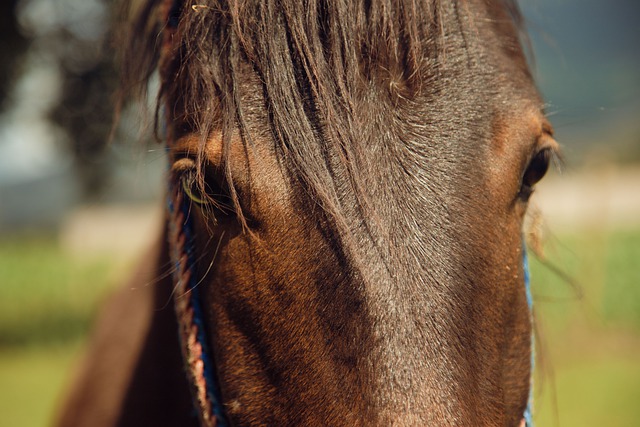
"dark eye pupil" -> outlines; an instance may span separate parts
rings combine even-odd
[[[536,154],[529,164],[524,174],[520,191],[520,197],[525,200],[529,198],[533,192],[534,186],[543,178],[547,171],[549,166],[551,155],[551,150],[545,149]]]

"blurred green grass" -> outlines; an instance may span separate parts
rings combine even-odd
[[[546,258],[570,277],[571,281],[562,278],[542,262],[533,258],[531,262],[538,334],[537,352],[539,361],[536,376],[536,420],[538,426],[636,426],[640,417],[640,322],[640,230],[623,231],[584,230],[551,238],[545,245]],[[114,275],[115,261],[108,256],[76,258],[66,253],[54,238],[31,238],[6,239],[0,241],[0,413],[0,426],[40,426],[49,424],[80,356],[82,347],[98,306],[117,279],[119,272]]]
[[[545,244],[545,259],[549,262],[533,258],[531,264],[537,335],[538,368],[535,377],[536,417],[537,425],[566,427],[579,426],[637,426],[640,416],[640,307],[640,230],[617,231],[590,229],[552,237]]]
[[[73,373],[73,369],[81,354],[81,342],[68,342],[63,345],[54,345],[6,348],[0,348],[0,427],[31,427],[51,425],[63,398],[64,391]]]
[[[85,256],[79,259],[65,252],[54,237],[15,236],[11,237],[4,236],[0,241],[0,427],[28,427],[50,425],[61,399],[65,388],[81,355],[81,349],[99,305],[118,278],[113,270],[114,262],[109,256]]]
[[[66,342],[84,336],[88,330],[91,319],[97,305],[108,289],[111,264],[106,257],[93,257],[85,259],[76,259],[61,249],[55,238],[23,237],[13,237],[3,241],[0,245],[0,333],[0,348],[4,347]]]

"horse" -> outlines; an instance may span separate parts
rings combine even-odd
[[[532,362],[532,312],[528,302],[522,231],[528,200],[558,147],[522,50],[523,22],[515,2],[508,0],[145,0],[132,12],[136,17],[120,32],[124,96],[144,96],[148,80],[159,74],[157,132],[168,152],[166,220],[159,239],[129,283],[107,304],[58,422],[64,426],[195,425],[372,426],[522,426],[531,424],[529,403]]]

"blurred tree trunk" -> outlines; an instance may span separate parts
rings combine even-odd
[[[20,0],[3,0],[0,6],[0,109],[4,109],[7,96],[12,83],[14,79],[14,75],[16,71],[16,65],[18,64],[28,45],[28,41],[19,30],[19,26],[16,17],[16,6]]]
[[[109,159],[105,152],[113,124],[114,105],[113,100],[118,83],[117,74],[114,63],[113,54],[109,46],[104,46],[102,54],[92,63],[82,68],[75,67],[68,58],[61,58],[62,84],[62,95],[59,103],[51,114],[52,120],[64,128],[70,138],[71,149],[74,155],[76,167],[85,195],[90,198],[99,195],[112,170]]]

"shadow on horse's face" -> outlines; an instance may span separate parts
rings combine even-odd
[[[402,7],[387,17],[401,27],[394,52],[371,51],[376,42],[367,43],[348,33],[335,40],[343,23],[326,4],[316,18],[320,24],[303,35],[293,13],[260,8],[244,33],[233,26],[234,13],[228,11],[229,27],[217,23],[202,9],[184,7],[177,31],[185,40],[165,63],[163,77],[169,108],[172,173],[185,181],[196,229],[199,285],[204,295],[209,339],[213,348],[223,401],[231,422],[297,425],[518,425],[527,402],[530,370],[530,316],[523,284],[521,225],[532,186],[543,176],[555,145],[521,52],[513,19],[502,2],[468,2],[461,5],[437,2],[429,7],[429,29],[399,16]],[[217,81],[208,99],[210,113],[191,120],[197,93],[188,85],[208,77]],[[193,71],[199,55],[223,63],[230,76]],[[194,42],[197,35],[230,40],[230,46]],[[355,66],[348,53],[349,43],[358,44]],[[233,59],[206,56],[219,49]],[[269,17],[272,27],[259,27]]]

